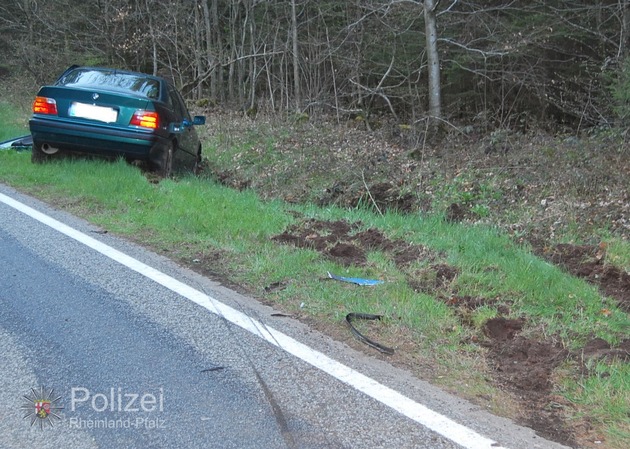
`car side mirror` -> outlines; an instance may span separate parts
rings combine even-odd
[[[193,121],[193,125],[204,125],[206,121],[206,117],[204,116],[194,116]]]

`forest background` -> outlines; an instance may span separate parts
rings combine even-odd
[[[392,117],[401,125],[423,129],[429,117],[461,126],[474,126],[476,130],[546,128],[578,131],[595,126],[614,126],[625,121],[630,94],[627,56],[630,48],[630,0],[424,0],[356,0],[334,1],[293,0],[171,1],[145,0],[101,0],[90,2],[75,0],[5,0],[0,3],[0,76],[19,75],[38,85],[51,81],[70,64],[107,65],[169,76],[188,98],[250,111],[306,113],[311,117],[326,113],[342,119],[359,116],[368,120],[377,115]]]

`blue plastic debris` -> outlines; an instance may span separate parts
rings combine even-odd
[[[381,284],[385,282],[381,280],[375,280],[359,278],[347,277],[338,276],[328,272],[329,278],[336,280],[345,282],[352,283],[363,286],[371,286]]]

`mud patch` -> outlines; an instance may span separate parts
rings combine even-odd
[[[587,343],[582,350],[577,352],[575,356],[579,361],[584,362],[587,360],[607,360],[618,359],[624,362],[630,362],[630,339],[626,339],[620,342],[619,345],[614,347],[604,340],[600,338],[594,338]]]
[[[276,242],[315,250],[328,258],[346,266],[351,265],[361,266],[367,264],[367,254],[371,251],[380,251],[390,258],[406,274],[408,284],[415,290],[429,294],[443,301],[452,308],[462,324],[474,330],[480,328],[473,321],[474,311],[483,307],[494,307],[500,316],[487,321],[468,343],[478,344],[487,351],[486,358],[492,383],[510,395],[518,404],[518,422],[537,431],[540,436],[576,448],[580,427],[565,421],[564,409],[572,406],[554,393],[553,375],[557,367],[567,359],[580,360],[617,358],[629,360],[628,340],[613,349],[603,340],[593,339],[580,351],[570,352],[553,341],[532,339],[521,335],[527,321],[523,318],[510,318],[510,303],[503,298],[483,298],[458,294],[455,282],[460,272],[457,268],[442,262],[440,255],[420,246],[389,238],[377,229],[362,230],[362,224],[343,221],[328,222],[310,219],[298,222],[272,238]],[[544,258],[575,274],[610,290],[610,284],[627,296],[628,290],[623,274],[604,264],[601,247],[558,245],[557,247],[544,249]],[[424,262],[419,266],[412,266],[417,261]],[[616,297],[628,301],[627,297],[610,295]],[[580,426],[588,424],[585,420]]]
[[[282,233],[271,238],[278,243],[291,245],[301,248],[309,248],[321,253],[330,259],[344,266],[363,266],[367,264],[367,253],[371,251],[380,251],[388,255],[398,268],[403,268],[417,261],[436,258],[435,253],[420,245],[414,245],[401,240],[388,239],[380,230],[372,228],[360,232],[361,223],[349,223],[343,220],[330,222],[311,219],[290,226]]]
[[[616,300],[620,309],[630,313],[630,274],[621,269],[605,263],[606,244],[602,243],[598,245],[587,245],[559,244],[551,247],[539,244],[532,243],[535,253],[549,261],[560,266],[572,275],[582,278],[598,287],[603,294]]]
[[[444,263],[438,263],[409,274],[407,277],[407,282],[414,291],[418,292],[422,292],[436,296],[446,300],[451,298],[450,292],[452,283],[460,273],[457,268]]]
[[[380,212],[393,211],[400,213],[410,213],[417,210],[416,198],[411,193],[402,193],[399,187],[390,182],[381,182],[374,184],[366,190],[358,192],[358,197],[352,201],[355,207],[364,204],[370,204],[376,207]]]
[[[521,404],[521,422],[531,428],[545,438],[575,447],[576,443],[574,433],[564,421],[561,410],[562,407],[552,393],[552,375],[555,368],[569,356],[568,351],[548,341],[535,341],[519,335],[526,320],[497,317],[486,322],[482,330],[488,339],[482,344],[488,348],[487,359],[492,370],[494,380],[499,386],[512,394]]]
[[[485,335],[493,341],[503,342],[507,340],[512,340],[522,328],[524,323],[524,319],[507,319],[502,317],[498,317],[488,320],[485,324],[483,330]]]

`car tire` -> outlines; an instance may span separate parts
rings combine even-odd
[[[160,161],[159,166],[157,171],[159,176],[165,178],[171,177],[173,165],[173,160],[175,148],[174,142],[170,142],[165,149]]]
[[[198,149],[195,162],[193,168],[193,173],[194,175],[198,175],[202,170],[202,151],[201,144]]]

